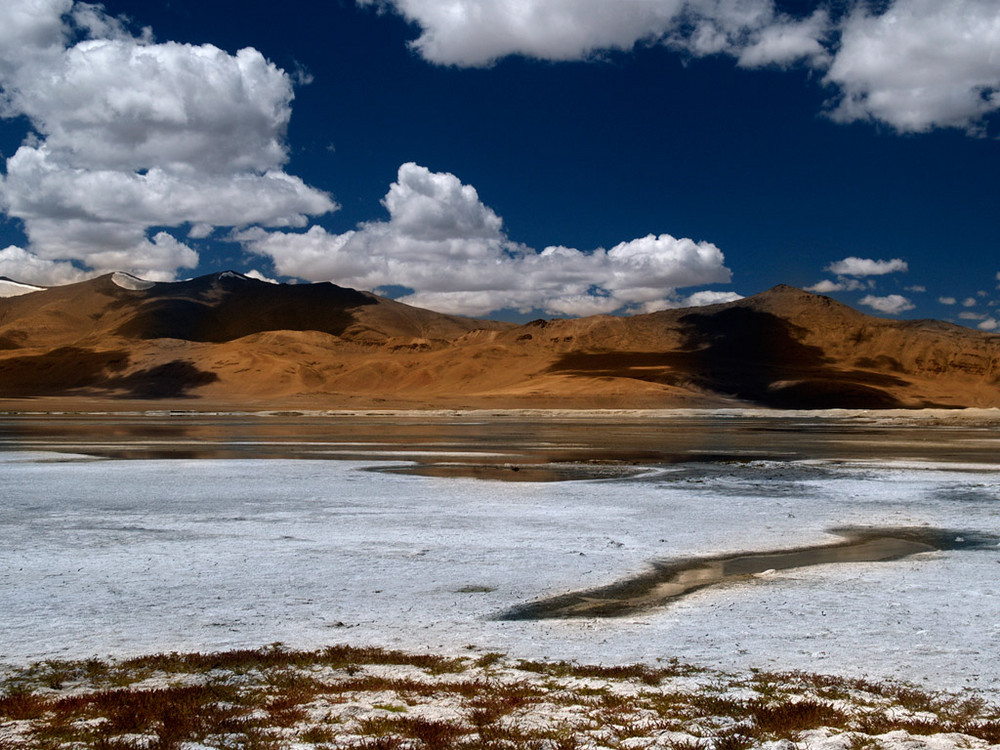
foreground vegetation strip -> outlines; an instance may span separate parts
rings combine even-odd
[[[663,660],[654,666],[589,666],[572,663],[516,660],[497,653],[452,657],[341,645],[314,651],[294,651],[276,644],[266,648],[203,654],[161,654],[121,660],[48,661],[5,671],[0,698],[0,750],[75,748],[147,750],[350,748],[416,749],[459,748],[652,748],[738,750],[766,745],[841,748],[982,748],[1000,744],[1000,708],[977,697],[927,692],[908,685],[807,674],[754,671],[735,676]]]

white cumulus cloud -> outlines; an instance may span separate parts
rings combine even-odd
[[[501,218],[481,201],[475,188],[449,173],[438,173],[413,163],[402,164],[383,202],[390,215],[387,221],[363,223],[355,230],[335,235],[316,225],[304,232],[269,232],[258,228],[233,235],[250,251],[270,258],[278,274],[366,289],[401,286],[414,290],[399,299],[410,304],[458,314],[483,315],[500,309],[543,310],[549,314],[571,316],[614,312],[623,308],[638,310],[661,309],[679,304],[675,289],[730,281],[722,252],[710,243],[676,238],[668,234],[650,235],[588,252],[561,246],[546,247],[539,252],[510,240],[504,232]],[[717,301],[722,297],[701,297],[694,300]]]
[[[274,227],[305,226],[308,217],[336,209],[331,197],[283,171],[287,158],[285,139],[293,95],[291,78],[251,47],[232,55],[211,45],[154,43],[148,30],[135,36],[98,6],[66,0],[7,0],[0,11],[0,113],[27,117],[35,132],[8,160],[0,188],[0,205],[8,216],[22,219],[32,252],[45,260],[74,260],[93,271],[119,269],[172,279],[177,269],[196,266],[198,254],[163,229],[191,227],[191,238],[206,237],[213,227],[257,224]]]
[[[907,298],[897,294],[891,294],[883,297],[868,295],[859,300],[859,304],[870,307],[880,312],[893,315],[914,309],[915,305]]]
[[[391,6],[407,19],[420,25],[421,33],[412,45],[424,58],[435,63],[482,67],[511,54],[556,61],[585,59],[606,50],[629,50],[639,43],[663,43],[697,55],[725,52],[737,57],[744,66],[758,66],[804,58],[822,58],[826,54],[818,39],[826,33],[828,21],[822,10],[805,19],[796,19],[777,11],[771,0],[565,0],[359,0],[360,5]]]
[[[447,0],[358,0],[359,4],[392,8],[421,29],[412,45],[428,62],[465,66],[486,66],[505,56],[518,55],[553,61],[591,59],[608,50],[630,50],[640,44],[662,44],[694,56],[729,54],[744,68],[803,62],[824,72],[822,81],[833,91],[829,113],[836,121],[875,120],[884,122],[901,132],[922,132],[938,127],[955,127],[977,133],[984,117],[1000,109],[1000,9],[995,0],[890,0],[877,3],[854,1],[829,5],[835,13],[820,7],[808,15],[791,16],[778,10],[773,0]]]
[[[858,4],[843,24],[839,48],[824,80],[838,88],[841,96],[830,116],[842,122],[866,119],[882,120],[903,132],[923,132],[935,127],[956,127],[975,131],[984,116],[1000,109],[1000,6],[995,0],[894,0],[883,13],[875,14],[864,4]]]
[[[22,248],[12,245],[0,251],[0,275],[19,282],[44,286],[70,283],[84,279],[85,274],[68,262],[45,260]]]
[[[35,0],[31,2],[10,1],[0,4],[0,76],[8,77],[24,66],[62,47],[67,30],[62,17],[73,8],[73,0]],[[5,91],[0,104],[6,104],[10,94]]]
[[[851,256],[839,261],[830,264],[826,270],[841,276],[851,276],[855,277],[878,276],[898,272],[905,272],[909,269],[907,262],[898,258],[890,260],[876,260]]]

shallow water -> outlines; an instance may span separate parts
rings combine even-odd
[[[105,457],[142,459],[187,458],[413,459],[423,464],[445,463],[437,475],[443,477],[454,464],[480,464],[486,466],[591,463],[660,464],[754,460],[853,459],[942,461],[952,463],[996,463],[1000,454],[1000,410],[900,412],[798,412],[680,410],[672,412],[551,412],[543,416],[530,412],[379,413],[265,412],[238,414],[207,414],[179,412],[72,414],[0,414],[0,450],[52,450],[78,452]]]
[[[855,417],[708,415],[537,419],[477,414],[429,417],[168,415],[0,418],[0,602],[0,650],[7,661],[175,650],[205,650],[281,642],[304,647],[340,642],[456,652],[503,650],[514,656],[614,663],[673,658],[729,669],[795,669],[906,679],[937,688],[972,687],[1000,695],[995,645],[1000,639],[1000,547],[928,551],[894,561],[834,563],[770,571],[699,589],[678,600],[613,619],[504,621],[497,618],[517,605],[612,585],[672,560],[716,558],[839,543],[831,529],[848,526],[962,530],[987,536],[1000,534],[1000,479],[995,422]],[[555,472],[562,481],[490,481],[495,475],[520,474],[511,467]],[[460,466],[467,476],[423,476],[372,469],[423,467],[429,473],[442,466]]]
[[[569,593],[514,607],[501,615],[501,619],[511,620],[580,617],[618,617],[669,605],[674,600],[705,587],[747,582],[750,578],[813,566],[894,561],[923,553],[960,550],[995,550],[1000,544],[1000,536],[995,534],[924,527],[894,528],[877,527],[832,529],[831,533],[844,537],[844,541],[796,548],[748,553],[728,553],[716,556],[655,562],[648,570],[597,589]]]

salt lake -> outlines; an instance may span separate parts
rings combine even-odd
[[[726,671],[791,669],[910,681],[926,687],[1000,694],[997,645],[1000,641],[1000,417],[994,412],[724,412],[245,413],[0,414],[0,660],[11,665],[46,659],[231,648],[279,642],[304,649],[339,642],[451,653],[503,652],[513,656],[611,664],[677,659]],[[923,531],[954,542],[891,559],[755,569],[667,601],[612,616],[510,618],[510,610],[570,593],[597,591],[669,564],[837,544],[843,529]]]

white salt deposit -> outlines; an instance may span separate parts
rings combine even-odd
[[[340,642],[465,653],[467,645],[526,658],[575,659],[585,663],[648,662],[667,657],[726,670],[789,669],[906,680],[931,688],[974,688],[1000,696],[995,646],[1000,640],[1000,549],[931,552],[895,562],[839,564],[781,571],[726,586],[704,589],[661,609],[619,619],[500,621],[493,618],[513,604],[616,581],[657,559],[788,547],[836,540],[826,530],[844,526],[927,526],[1000,534],[1000,470],[993,466],[962,467],[809,462],[765,462],[683,465],[618,479],[544,483],[443,479],[368,471],[371,461],[245,460],[92,460],[64,454],[0,452],[0,602],[0,649],[6,662],[180,650],[210,650],[282,642],[297,648]]]

